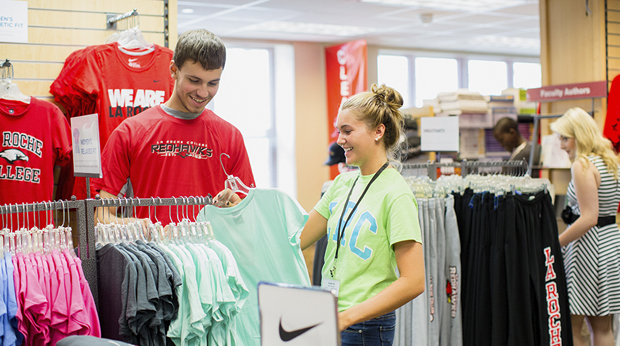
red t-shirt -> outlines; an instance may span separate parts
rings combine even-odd
[[[103,179],[94,179],[93,184],[97,190],[103,190],[117,196],[130,177],[135,196],[140,198],[163,197],[161,198],[215,195],[224,189],[226,176],[220,163],[220,153],[230,154],[230,159],[223,157],[222,161],[227,173],[239,177],[247,186],[254,186],[255,183],[242,135],[238,129],[206,108],[200,116],[192,120],[178,119],[164,112],[159,105],[123,122],[113,133],[102,154]],[[169,214],[172,214],[172,220],[176,222],[177,208],[158,207],[155,215],[151,210],[153,222],[155,217],[165,225],[171,221]],[[137,208],[137,217],[144,218],[149,216],[148,208]]]
[[[54,176],[54,165],[65,165],[70,159],[72,150],[69,124],[59,108],[51,103],[39,100],[32,96],[30,104],[17,101],[0,100],[0,205],[9,204],[48,201],[53,200]],[[44,226],[45,218],[44,213],[38,213],[37,218],[39,227]],[[31,227],[34,225],[34,215],[28,215]],[[23,226],[24,216],[20,214],[20,221]],[[15,217],[12,224],[17,227]]]
[[[174,82],[168,69],[173,55],[172,50],[154,44],[154,52],[143,55],[126,54],[119,49],[116,43],[88,47],[82,51],[73,53],[65,63],[74,70],[61,72],[58,78],[64,80],[53,83],[51,91],[58,99],[62,99],[69,116],[74,116],[99,113],[100,146],[104,148],[113,130],[124,120],[134,116],[149,108],[167,101],[170,97],[174,87]],[[86,189],[85,178],[76,178],[72,193],[79,199],[86,199]],[[91,188],[91,198],[96,192]]]
[[[603,134],[611,141],[614,148],[617,152],[620,151],[620,74],[613,79],[608,96],[608,101],[606,118],[604,126]]]

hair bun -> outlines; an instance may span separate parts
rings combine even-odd
[[[400,93],[394,89],[383,84],[381,86],[377,86],[377,84],[373,84],[371,90],[377,97],[381,102],[387,103],[390,107],[394,109],[400,109],[403,105],[403,99]]]

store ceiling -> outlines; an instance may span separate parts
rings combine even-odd
[[[369,44],[390,47],[414,48],[427,50],[452,51],[533,56],[538,57],[540,52],[539,13],[538,0],[255,0],[197,0],[193,1],[178,1],[178,33],[195,28],[206,28],[223,38],[229,38],[337,43],[360,39],[365,39]],[[429,13],[432,17],[429,23],[423,23]]]

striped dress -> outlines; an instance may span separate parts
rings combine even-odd
[[[563,249],[568,291],[570,312],[574,315],[601,316],[620,313],[620,230],[616,224],[601,227],[595,226],[588,231],[580,238],[570,243]],[[601,176],[601,184],[598,191],[599,209],[599,216],[615,216],[620,202],[620,182],[615,180],[600,157],[594,155],[587,157],[597,168]],[[570,181],[567,191],[567,197],[574,214],[580,214],[573,181]]]

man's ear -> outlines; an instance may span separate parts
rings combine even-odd
[[[178,69],[174,60],[171,60],[169,68],[170,73],[172,78],[176,80],[177,79]]]
[[[511,128],[509,130],[508,128],[508,133],[513,136],[516,135],[518,135],[516,136],[520,135],[515,129]]]

